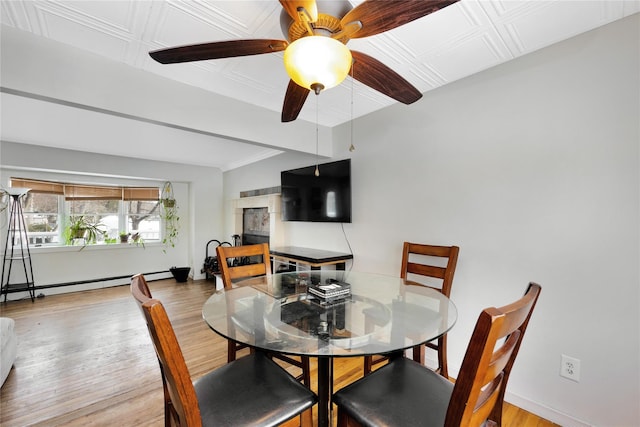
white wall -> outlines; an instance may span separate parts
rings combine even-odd
[[[307,152],[331,153],[330,142],[325,138],[317,147],[314,140],[300,141],[300,135],[315,135],[315,124],[301,120],[281,124],[279,111],[271,111],[167,79],[56,41],[2,25],[1,34],[2,61],[0,61],[2,86],[14,91],[98,108],[204,132],[212,143],[216,139],[212,135],[239,141],[243,140],[278,149],[282,147]],[[30,108],[34,114],[42,114],[41,123],[54,131],[59,131],[50,117],[64,114],[67,109],[46,104],[33,104],[27,99],[12,100],[13,109]],[[75,149],[77,141],[64,140],[64,136],[82,133],[79,129],[69,128],[66,133],[60,131],[58,135],[51,135],[47,145]],[[170,128],[161,129],[123,121],[118,127],[147,135],[151,133],[174,133]],[[201,137],[191,134],[186,138],[205,153],[210,153]],[[82,120],[111,121],[109,117],[82,116],[76,113]],[[162,74],[164,66],[148,59],[148,67],[158,70]],[[330,130],[322,126],[319,131],[323,136],[330,135]],[[164,138],[157,137],[155,144],[166,147]],[[39,133],[35,130],[23,129],[23,133],[31,135]],[[15,121],[21,120],[15,113],[3,113],[12,115]],[[111,143],[120,146],[125,137]]]
[[[111,247],[107,246],[57,249],[31,248],[35,286],[41,286],[76,281],[167,270],[172,266],[191,266],[193,278],[205,278],[200,272],[203,265],[207,240],[223,237],[222,172],[216,168],[198,167],[58,149],[1,141],[0,146],[0,183],[6,187],[11,176],[74,182],[84,182],[121,185],[161,186],[165,180],[172,181],[177,202],[179,207],[180,225],[179,236],[174,248],[159,244],[147,243],[144,249],[139,247]],[[111,285],[127,283],[127,278],[112,282],[46,289],[42,291],[45,295]],[[4,251],[6,227],[2,227],[2,250]],[[17,293],[9,295],[9,299],[23,296]]]
[[[353,269],[398,274],[403,240],[461,246],[452,297],[459,310],[459,321],[450,334],[449,358],[453,374],[457,374],[476,316],[483,307],[505,304],[521,296],[529,280],[541,283],[543,290],[508,387],[508,400],[563,425],[640,426],[640,276],[639,55],[640,14],[630,17],[431,92],[411,107],[399,105],[354,121],[355,153],[347,152],[348,139],[335,144],[336,157],[352,157],[353,223],[343,225],[355,256]],[[316,162],[312,156],[286,154],[223,174],[225,202],[238,197],[239,191],[279,185],[279,171]],[[288,223],[284,229],[290,244],[344,251],[348,248],[340,225]],[[581,380],[577,383],[559,377],[561,353],[581,359]],[[349,135],[343,127],[333,135]]]

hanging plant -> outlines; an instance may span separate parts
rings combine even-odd
[[[162,189],[161,198],[162,205],[161,212],[161,217],[163,221],[165,231],[162,243],[166,246],[174,247],[178,236],[179,228],[178,206],[175,199],[171,182],[165,182]]]
[[[176,202],[171,182],[167,182],[164,183],[161,195],[161,199],[162,203],[165,208],[173,208],[176,206]]]
[[[0,213],[1,213],[7,209],[9,203],[9,199],[10,197],[8,192],[1,188],[0,189]]]

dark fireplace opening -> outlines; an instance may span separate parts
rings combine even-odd
[[[259,208],[245,208],[243,211],[243,228],[242,239],[241,241],[243,245],[265,243],[269,243],[270,223],[270,217],[267,207],[263,207]]]
[[[242,236],[242,245],[247,245],[265,243],[269,243],[269,238],[268,234],[267,236],[252,234],[244,233]]]
[[[259,208],[245,208],[243,211],[243,231],[240,244],[245,245],[269,243],[270,223],[270,217],[267,207],[263,207]],[[242,264],[248,264],[262,262],[260,255],[255,257],[250,257],[242,260]]]

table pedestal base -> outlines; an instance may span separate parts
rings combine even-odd
[[[332,406],[331,399],[333,391],[333,365],[331,357],[322,357],[318,357],[318,373],[317,377],[318,385],[318,427],[327,427],[331,425],[332,421]]]

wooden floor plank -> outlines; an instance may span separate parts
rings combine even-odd
[[[126,285],[96,290],[49,296],[32,302],[28,300],[0,303],[0,316],[15,318],[18,337],[18,357],[5,383],[0,390],[0,425],[4,427],[41,426],[164,426],[161,380],[157,360],[142,317]],[[191,374],[194,379],[226,363],[226,341],[207,327],[201,316],[202,303],[215,291],[212,281],[191,281],[179,284],[170,279],[150,283],[152,294],[164,303],[177,335]],[[362,373],[362,358],[336,358],[334,369],[336,390],[360,377]],[[509,404],[505,410],[504,427],[550,427],[556,425]],[[315,384],[316,364],[312,358],[312,383]]]

